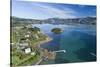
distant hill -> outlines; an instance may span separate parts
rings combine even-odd
[[[51,22],[49,23],[56,24],[96,24],[96,17],[86,17],[84,18],[80,18],[68,19],[62,19],[56,18],[52,18],[45,20],[46,23]]]
[[[96,17],[89,17],[81,18],[67,19],[55,18],[51,18],[43,20],[31,19],[27,19],[23,18],[13,17],[11,15],[11,20],[12,24],[24,24],[22,23],[27,24],[42,24],[46,23],[53,24],[90,24],[95,25],[96,23]]]

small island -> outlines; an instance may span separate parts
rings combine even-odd
[[[56,34],[59,34],[63,32],[64,31],[60,28],[53,28],[51,31]]]

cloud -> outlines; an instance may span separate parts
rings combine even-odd
[[[77,16],[73,15],[77,13],[77,12],[69,8],[65,7],[64,8],[63,10],[62,10],[58,8],[57,9],[55,5],[55,7],[45,4],[47,5],[38,3],[33,3],[34,8],[33,6],[34,10],[35,13],[43,15],[44,13],[44,16],[50,17],[50,18],[54,17],[65,18],[75,18]]]

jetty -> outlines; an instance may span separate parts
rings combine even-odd
[[[59,52],[64,52],[65,54],[66,50],[59,50],[57,51],[52,51],[56,53]]]
[[[45,52],[44,52],[42,57],[41,58],[35,65],[39,65],[42,61],[45,61],[49,59],[53,59],[55,55],[57,52],[61,52],[65,53],[67,51],[65,50],[59,50],[50,52],[49,53],[46,49]]]

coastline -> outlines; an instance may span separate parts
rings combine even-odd
[[[41,45],[45,43],[49,42],[53,40],[51,37],[47,36],[48,37],[44,40],[34,43],[34,45],[38,45],[39,48],[40,46]]]
[[[38,48],[42,49],[41,54],[42,54],[41,57],[44,56],[46,57],[47,55],[48,59],[54,60],[56,55],[57,54],[51,51],[48,51],[48,49],[43,48],[39,45],[41,45],[45,43],[49,42],[53,40],[51,37],[47,36],[46,40],[45,40],[35,43],[35,46],[36,44]]]

